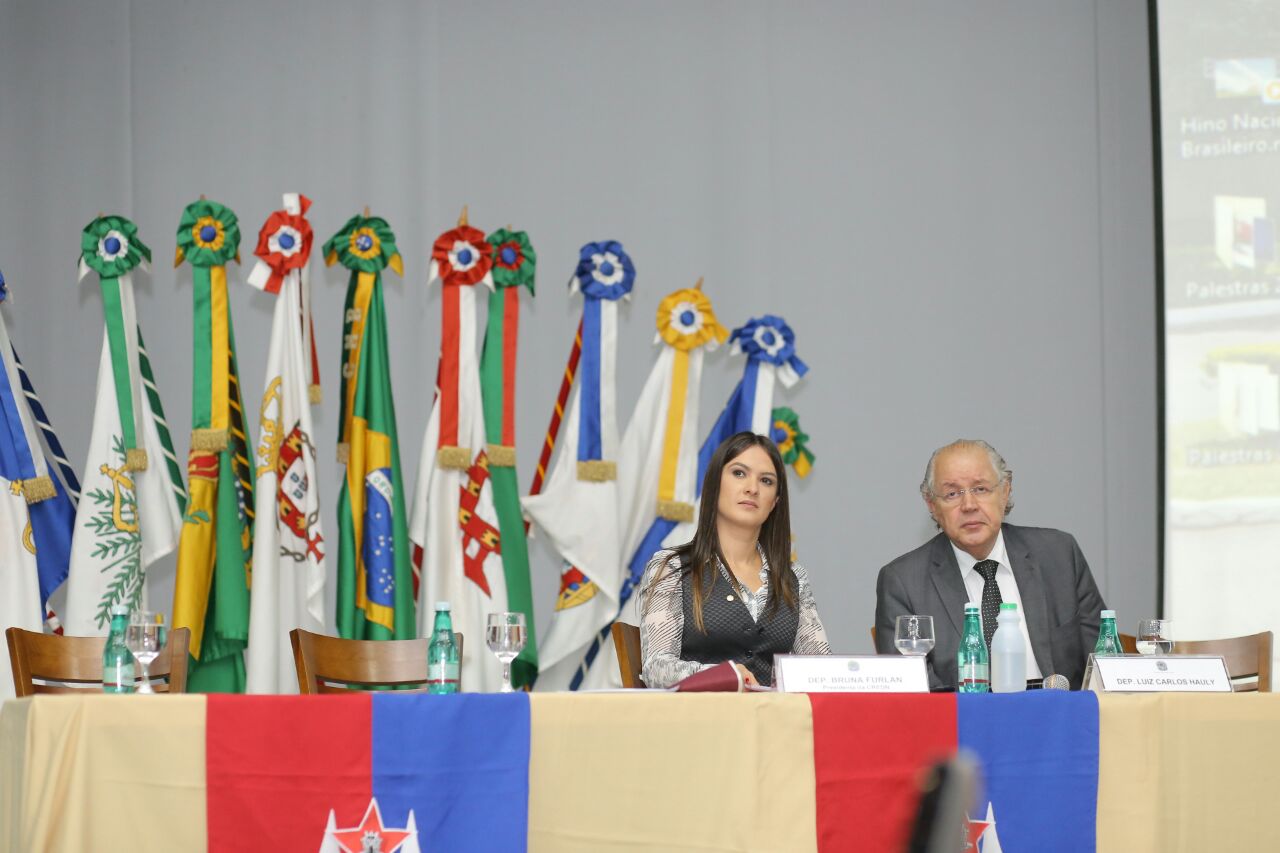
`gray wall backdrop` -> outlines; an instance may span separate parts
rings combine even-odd
[[[766,311],[787,316],[812,374],[777,400],[797,408],[819,458],[813,476],[792,483],[795,535],[836,650],[868,651],[877,568],[934,533],[915,489],[930,450],[958,436],[987,438],[1015,469],[1016,522],[1065,528],[1077,535],[1105,595],[1126,623],[1154,612],[1157,533],[1155,303],[1148,53],[1145,2],[1078,2],[638,3],[592,2],[353,3],[0,0],[0,264],[12,286],[9,327],[76,465],[87,450],[102,325],[97,286],[75,284],[79,230],[100,211],[129,215],[155,253],[154,273],[138,277],[138,306],[181,454],[186,452],[191,388],[190,271],[170,266],[179,212],[201,193],[230,206],[243,221],[247,262],[259,226],[287,190],[313,197],[312,224],[323,241],[364,204],[393,224],[408,274],[386,285],[401,448],[407,472],[415,472],[439,347],[440,295],[425,286],[430,244],[469,203],[473,225],[527,228],[539,253],[539,293],[522,315],[517,427],[521,481],[528,484],[581,305],[564,290],[583,241],[621,238],[639,268],[634,302],[621,313],[619,408],[626,419],[653,359],[654,310],[660,297],[701,277],[723,323],[731,327]],[[333,463],[343,274],[317,265],[313,278],[326,401],[317,418],[327,531],[335,542],[339,467]],[[230,274],[242,376],[254,434],[273,302],[242,283],[250,263]],[[742,370],[724,349],[709,358],[700,400],[705,430]],[[547,624],[558,576],[554,559],[539,539],[532,547],[540,628]],[[152,604],[169,608],[173,557],[152,569]]]

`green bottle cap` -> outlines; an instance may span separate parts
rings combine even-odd
[[[1009,611],[1016,612],[1018,608],[1016,603],[1010,602],[1004,602],[1006,603],[1001,603],[1000,608],[1001,611]]]

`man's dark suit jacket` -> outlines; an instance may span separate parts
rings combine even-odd
[[[1059,530],[1016,526],[1007,523],[1002,526],[1006,550],[1013,569],[1036,662],[1042,674],[1060,673],[1069,679],[1074,690],[1080,688],[1087,657],[1096,643],[1104,604],[1087,563],[1073,536]],[[936,643],[927,660],[931,687],[955,689],[958,681],[957,654],[963,626],[963,610],[968,596],[952,546],[945,533],[940,533],[930,541],[881,568],[877,582],[876,645],[879,653],[895,653],[894,640],[896,616],[913,614],[933,616]]]

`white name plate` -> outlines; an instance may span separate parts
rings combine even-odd
[[[929,693],[928,679],[924,656],[895,656],[775,655],[775,686],[778,691],[796,693]]]
[[[1134,655],[1098,657],[1090,654],[1086,689],[1098,692],[1232,692],[1232,686],[1225,662],[1221,656],[1203,655],[1149,656]]]

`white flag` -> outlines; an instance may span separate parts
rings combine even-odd
[[[186,495],[137,320],[130,274],[126,271],[111,283],[104,278],[104,288],[111,288],[114,304],[106,307],[106,320],[91,438],[73,536],[65,624],[68,635],[105,636],[109,627],[111,606],[146,607],[145,568],[177,547]],[[113,247],[99,252],[108,261],[138,247],[133,231],[108,230],[99,243]],[[128,447],[120,410],[129,411],[135,433],[134,447]],[[113,216],[93,222],[85,232],[102,222],[128,222]],[[113,355],[112,339],[118,344],[119,363]],[[81,278],[90,271],[82,259]]]
[[[639,624],[638,585],[646,564],[680,524],[690,531],[695,520],[699,439],[698,403],[705,352],[713,350],[729,336],[716,319],[710,300],[699,290],[687,289],[671,293],[661,301],[657,314],[658,334],[655,341],[664,345],[645,384],[620,446],[618,462],[622,559],[627,562],[621,595],[623,623]],[[613,644],[601,634],[599,658],[584,686],[621,686]]]
[[[595,660],[587,661],[588,652],[617,616],[625,568],[619,529],[617,467],[619,445],[615,380],[618,299],[628,297],[635,274],[629,259],[617,243],[584,245],[579,267],[569,287],[584,292],[580,355],[556,456],[542,493],[521,499],[525,510],[563,560],[552,625],[539,644],[540,671],[536,689],[551,691],[576,689],[584,683]]]
[[[252,603],[250,618],[246,691],[250,693],[296,693],[299,686],[288,632],[296,628],[323,634],[326,570],[309,395],[304,298],[308,274],[305,259],[273,282],[271,268],[284,269],[278,261],[302,251],[301,232],[305,229],[307,251],[310,247],[310,229],[301,218],[299,195],[285,196],[285,211],[273,215],[262,230],[268,249],[249,278],[250,283],[272,291],[271,282],[279,285],[270,342],[257,448]]]
[[[441,361],[437,374],[436,394],[424,437],[408,534],[422,554],[421,577],[417,610],[420,636],[430,637],[436,601],[450,602],[453,630],[465,636],[460,676],[463,691],[484,693],[500,689],[503,668],[485,645],[485,629],[488,613],[507,611],[506,584],[500,549],[500,538],[489,478],[476,337],[476,285],[494,286],[488,272],[492,262],[482,231],[462,225],[436,240],[429,280],[440,279],[445,289]]]

